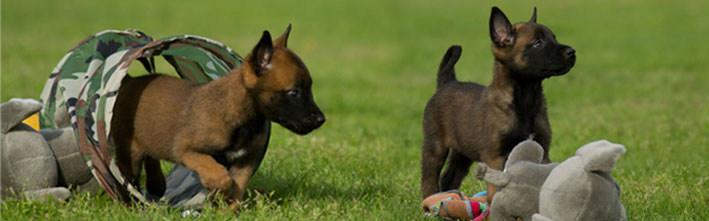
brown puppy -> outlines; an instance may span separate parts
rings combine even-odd
[[[497,7],[493,7],[489,24],[494,60],[494,75],[491,84],[487,87],[478,84],[456,81],[454,66],[461,54],[461,46],[452,46],[445,55],[439,67],[437,89],[425,108],[423,123],[422,174],[421,189],[424,198],[437,192],[459,188],[473,161],[484,162],[492,168],[501,170],[510,151],[516,144],[531,137],[545,148],[544,161],[549,162],[548,155],[551,133],[547,117],[545,100],[542,90],[542,80],[552,76],[563,75],[573,67],[576,58],[574,49],[568,46],[559,44],[550,29],[536,22],[536,7],[530,21],[511,25],[507,18]],[[495,187],[488,185],[488,201],[494,196]],[[440,173],[448,155],[448,167],[439,180]]]
[[[270,122],[274,121],[298,134],[306,134],[322,125],[326,119],[313,100],[311,89],[312,82],[307,68],[298,56],[286,47],[290,26],[285,33],[273,42],[268,31],[264,32],[259,42],[241,66],[219,79],[199,85],[174,77],[156,74],[135,78],[127,77],[123,80],[115,106],[112,121],[112,137],[117,146],[116,153],[117,162],[121,171],[132,184],[137,185],[143,161],[147,175],[147,190],[152,194],[162,196],[165,190],[165,181],[158,160],[166,160],[183,165],[199,174],[202,184],[215,193],[219,193],[235,208],[242,198],[246,185],[265,153],[270,133]]]

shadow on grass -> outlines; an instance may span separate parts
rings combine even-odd
[[[340,201],[345,200],[361,200],[370,196],[388,192],[390,191],[390,187],[377,182],[368,182],[366,178],[358,180],[349,180],[343,181],[333,180],[332,177],[315,177],[305,173],[301,174],[297,173],[283,173],[275,174],[265,171],[255,175],[249,183],[248,192],[244,199],[254,199],[263,194],[267,199],[275,201],[279,204],[284,200],[291,199],[328,199]]]

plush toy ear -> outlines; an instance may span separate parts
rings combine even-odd
[[[490,19],[489,23],[490,35],[491,39],[497,46],[502,47],[512,45],[514,41],[514,37],[511,24],[507,18],[501,10],[497,7],[493,7],[492,10]]]
[[[536,23],[537,17],[537,10],[535,6],[534,9],[533,14],[529,21],[529,23]]]
[[[282,47],[287,48],[287,42],[291,28],[291,24],[289,24],[287,28],[283,34],[274,41],[274,46],[278,46]]]
[[[528,139],[516,145],[510,153],[507,161],[505,164],[505,168],[509,168],[509,166],[517,162],[523,161],[527,161],[537,163],[541,163],[543,159],[544,151],[543,147],[538,143],[534,140]]]
[[[615,167],[617,160],[626,152],[626,148],[623,145],[612,143],[606,140],[601,140],[589,143],[581,147],[576,151],[576,155],[580,157],[584,165],[584,169],[589,172],[598,171],[611,172]]]
[[[13,128],[20,124],[23,120],[27,118],[33,114],[38,112],[42,109],[42,104],[36,100],[30,99],[20,99],[14,98],[9,101],[0,105],[0,114],[2,120],[0,122],[3,135],[9,131]]]
[[[262,37],[259,42],[252,51],[252,56],[249,62],[253,69],[256,75],[260,76],[269,63],[274,50],[273,45],[269,31],[264,31]]]

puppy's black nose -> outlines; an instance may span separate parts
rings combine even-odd
[[[563,52],[563,54],[567,59],[570,58],[574,56],[576,51],[574,51],[576,50],[570,47],[566,48]]]
[[[318,127],[322,125],[326,120],[324,115],[320,112],[310,113],[304,120],[304,123],[308,124],[311,126]]]
[[[322,125],[326,120],[324,115],[320,114],[316,115],[316,122],[320,125]]]

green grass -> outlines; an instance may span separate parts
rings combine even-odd
[[[529,20],[534,4],[539,8],[538,21],[550,27],[561,42],[574,46],[578,55],[577,66],[568,74],[544,82],[553,134],[550,158],[559,162],[571,156],[579,146],[594,140],[605,139],[626,145],[628,149],[612,174],[622,188],[622,200],[630,218],[637,220],[705,220],[709,215],[709,168],[705,162],[709,156],[709,42],[705,39],[709,32],[708,1],[693,0],[668,2],[656,0],[562,2],[434,1],[412,0],[388,1],[270,1],[244,2],[221,1],[206,3],[182,1],[2,1],[2,70],[1,98],[3,102],[13,97],[37,98],[50,72],[65,53],[86,36],[105,29],[137,28],[156,38],[187,33],[208,37],[224,43],[244,56],[254,46],[264,28],[278,36],[290,22],[293,26],[289,46],[300,55],[311,71],[315,98],[327,116],[329,122],[312,134],[300,137],[275,125],[268,153],[261,168],[249,184],[249,189],[257,188],[265,193],[248,195],[250,207],[239,214],[239,220],[321,219],[325,220],[366,219],[401,220],[421,219],[419,183],[420,171],[421,119],[424,105],[435,89],[435,71],[446,48],[453,44],[463,45],[464,53],[457,67],[459,79],[490,83],[492,59],[487,25],[491,6],[497,3],[513,22]],[[127,219],[171,220],[180,218],[181,211],[158,207],[129,209],[103,195],[94,197],[80,194],[67,203],[41,203],[10,199],[2,202],[0,220],[54,219],[62,220]],[[461,187],[467,194],[483,190],[483,184],[469,176]],[[202,218],[233,219],[232,214],[219,214],[211,207],[203,211]]]

